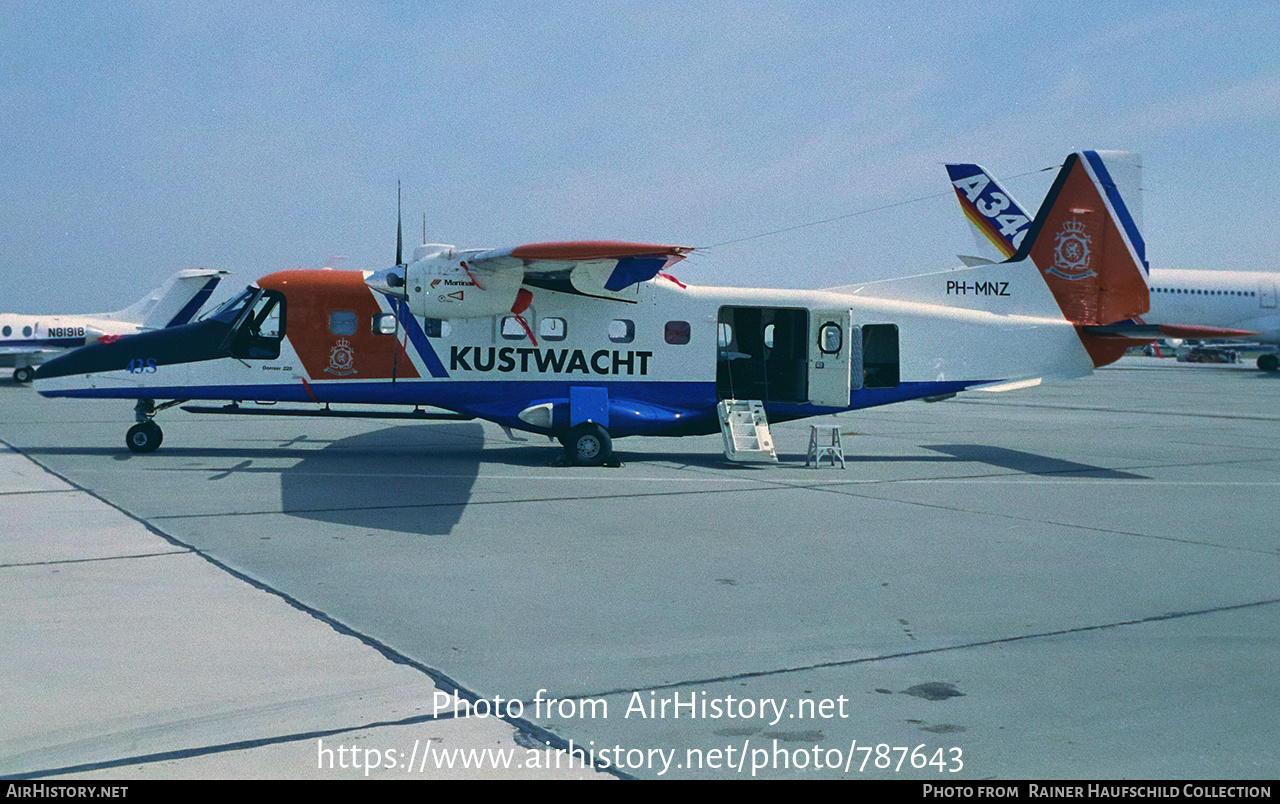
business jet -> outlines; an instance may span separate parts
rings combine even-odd
[[[624,436],[710,434],[722,429],[734,401],[746,401],[773,423],[916,399],[938,399],[975,389],[1001,391],[1082,376],[1118,358],[1134,340],[1109,331],[1109,325],[1146,313],[1149,300],[1131,218],[1121,198],[1103,186],[1096,153],[1070,154],[1017,252],[1007,261],[817,290],[694,287],[671,275],[688,247],[604,241],[545,243],[494,249],[463,249],[437,243],[418,246],[411,260],[380,271],[294,270],[269,274],[222,306],[186,326],[95,343],[43,364],[35,379],[43,396],[135,400],[136,423],[125,436],[132,452],[152,452],[163,440],[156,412],[192,400],[224,400],[226,406],[190,405],[183,409],[201,413],[479,419],[560,439],[567,462],[588,465],[613,464],[612,440]],[[339,404],[403,404],[402,411],[333,409]],[[1058,246],[1064,237],[1076,240],[1078,251],[1064,257]],[[292,404],[292,408],[258,406],[257,401]]]
[[[13,380],[19,383],[31,382],[37,365],[51,357],[105,338],[111,338],[147,330],[181,326],[187,323],[208,299],[221,278],[228,272],[208,269],[190,269],[180,271],[129,307],[110,313],[57,315],[36,315],[0,313],[0,366],[14,367]]]
[[[1280,311],[1277,307],[1277,272],[1167,269],[1149,269],[1150,309],[1143,320],[1154,324],[1133,323],[1128,331],[1136,335],[1142,325],[1152,337],[1245,339],[1268,344],[1280,344]],[[980,166],[973,164],[947,164],[947,170],[963,212],[971,223],[981,255],[960,258],[969,263],[1004,260],[1016,252],[1032,221],[1012,197]],[[1137,155],[1105,152],[1100,160],[1104,184],[1124,194],[1136,222],[1140,226],[1140,160]],[[1274,351],[1260,355],[1257,366],[1264,371],[1275,371],[1280,364]],[[1135,230],[1130,236],[1140,239]]]

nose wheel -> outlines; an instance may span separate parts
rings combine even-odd
[[[129,429],[126,436],[126,445],[131,452],[138,453],[147,453],[154,452],[162,444],[163,436],[161,428],[152,421],[148,420],[136,424]]]
[[[159,448],[163,440],[162,429],[153,421],[157,412],[182,403],[188,400],[174,400],[158,404],[153,399],[139,399],[136,404],[134,410],[137,423],[128,430],[126,436],[126,445],[132,453],[151,453]]]

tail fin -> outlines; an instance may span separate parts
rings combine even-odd
[[[974,237],[982,256],[997,261],[1007,260],[1016,253],[1033,219],[1017,203],[982,167],[975,164],[947,164],[946,168],[962,210],[973,228]]]
[[[1145,278],[1145,250],[1134,219],[1097,152],[1072,153],[1065,162],[1012,262],[1030,259],[1046,281],[1066,319],[1077,326],[1081,340],[1098,366],[1117,360],[1127,345],[1084,331],[1084,327],[1110,325],[1143,315],[1149,308],[1149,294]]]
[[[956,163],[945,165],[962,210],[972,227],[975,240],[986,258],[996,254],[995,260],[1006,260],[1017,252],[1032,222],[1031,218],[1008,191],[981,166],[970,163]],[[1141,229],[1141,158],[1139,154],[1113,151],[1086,151],[1082,154],[1092,167],[1111,204],[1121,216],[1121,222],[1134,245],[1146,275],[1149,271]]]
[[[206,302],[221,279],[228,272],[212,269],[187,269],[178,272],[169,278],[164,284],[148,293],[132,305],[116,312],[103,314],[98,317],[117,321],[135,323],[146,329],[160,329],[184,324],[190,321],[202,305]]]

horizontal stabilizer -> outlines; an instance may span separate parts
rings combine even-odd
[[[1188,325],[1150,324],[1121,322],[1116,324],[1101,326],[1085,326],[1080,328],[1086,333],[1100,337],[1152,340],[1162,337],[1189,339],[1238,339],[1255,337],[1258,333],[1249,331]]]

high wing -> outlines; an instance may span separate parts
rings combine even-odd
[[[687,255],[692,248],[607,241],[578,241],[531,244],[507,249],[490,249],[471,256],[467,261],[473,272],[480,274],[493,274],[517,270],[522,272],[525,284],[584,295],[611,297],[636,284],[649,280]]]
[[[685,257],[693,249],[686,247],[607,241],[572,241],[530,244],[509,248],[459,250],[450,245],[424,244],[416,247],[413,262],[377,272],[367,278],[366,284],[397,302],[407,305],[409,312],[423,318],[448,320],[491,316],[509,313],[520,315],[532,299],[530,288],[629,302],[637,300],[623,292],[657,275],[660,271]]]

